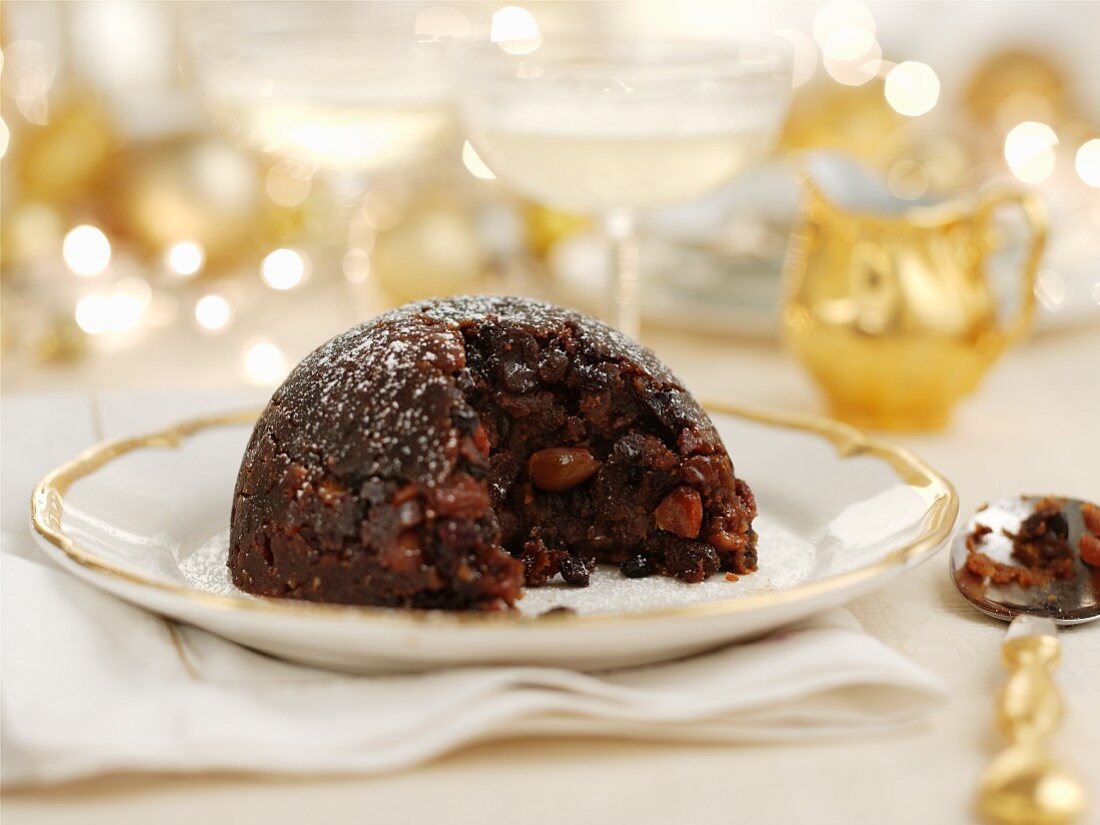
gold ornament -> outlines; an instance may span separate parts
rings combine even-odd
[[[1046,55],[1022,49],[1013,49],[996,53],[977,68],[971,77],[964,96],[964,105],[977,122],[984,126],[1010,127],[1025,120],[1037,120],[1049,123],[1058,123],[1071,113],[1072,106],[1067,79],[1061,68]]]
[[[70,314],[64,314],[51,317],[34,345],[34,356],[40,363],[61,363],[75,360],[86,352],[88,344],[88,337]]]
[[[4,219],[0,224],[0,273],[6,278],[12,268],[29,265],[35,261],[57,253],[61,247],[63,228],[61,217],[51,205],[24,200],[4,210]]]
[[[79,98],[52,102],[49,123],[41,126],[28,125],[24,127],[12,162],[15,169],[21,198],[41,201],[56,205],[70,202],[76,198],[87,195],[89,191],[105,173],[109,156],[116,146],[116,138],[103,108],[93,96],[84,95]]]
[[[155,254],[179,240],[195,241],[203,246],[209,259],[242,253],[246,240],[254,233],[262,211],[262,177],[258,162],[220,140],[206,136],[182,135],[148,144],[136,144],[120,158],[117,167],[117,196],[115,224],[133,234]]]
[[[849,86],[825,81],[803,87],[796,93],[780,144],[781,151],[796,151],[811,149],[824,149],[845,152],[878,169],[887,168],[888,160],[900,156],[905,139],[906,118],[894,111],[885,100],[883,80],[875,79],[859,86]]]

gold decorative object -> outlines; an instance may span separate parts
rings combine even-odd
[[[1060,656],[1059,641],[1052,635],[1027,635],[1005,641],[1002,650],[1003,662],[1012,673],[997,697],[997,723],[1011,744],[994,759],[981,777],[978,794],[978,809],[987,820],[1002,825],[1065,825],[1080,816],[1084,806],[1084,791],[1077,779],[1054,761],[1048,753],[1046,744],[1056,729],[1061,717],[1061,702],[1051,676]]]
[[[964,105],[975,120],[985,126],[1011,126],[1020,121],[1035,119],[1047,122],[1061,122],[1074,107],[1070,95],[1070,86],[1064,71],[1046,54],[1020,49],[1011,49],[998,52],[980,64],[971,76],[964,95]]]
[[[981,172],[976,169],[985,158],[975,153],[969,146],[958,138],[942,132],[932,134],[924,133],[916,137],[912,142],[900,147],[897,156],[886,158],[885,178],[894,196],[907,200],[911,200],[932,195],[962,191],[981,179]]]
[[[261,216],[262,179],[258,162],[219,139],[194,135],[180,135],[149,144],[136,144],[120,157],[115,177],[119,189],[114,204],[118,211],[116,223],[129,229],[154,252],[158,253],[172,243],[185,239],[200,243],[210,258],[240,253],[244,241],[251,237]]]
[[[881,80],[877,79],[856,87],[827,82],[806,85],[796,93],[780,139],[779,148],[786,153],[807,150],[826,150],[847,153],[867,164],[884,171],[894,159],[905,155],[912,139],[907,118],[897,113],[886,101]]]
[[[88,344],[88,337],[69,314],[54,316],[35,343],[35,357],[41,363],[55,363],[72,361],[79,357],[86,351]]]
[[[912,208],[898,215],[878,215],[848,211],[829,200],[806,174],[801,225],[794,234],[786,264],[787,290],[783,316],[787,342],[824,389],[834,415],[866,427],[896,429],[926,429],[944,426],[954,402],[972,390],[999,353],[1028,327],[1034,305],[1033,286],[1047,230],[1041,202],[1027,193],[1003,191],[985,196],[974,210],[957,203]],[[1032,230],[1031,247],[1021,274],[1020,309],[1006,325],[997,320],[994,297],[985,276],[985,262],[995,243],[989,222],[995,210],[1012,204],[1022,209]]]
[[[55,205],[91,195],[91,190],[104,176],[110,154],[117,147],[118,139],[101,104],[92,94],[83,94],[52,103],[49,122],[44,125],[28,125],[24,127],[17,153],[13,159],[21,200],[30,201],[36,200]]]
[[[27,266],[55,254],[60,249],[64,232],[62,217],[55,208],[47,204],[21,199],[20,201],[4,207],[3,220],[0,224],[0,278],[8,278],[13,268]]]

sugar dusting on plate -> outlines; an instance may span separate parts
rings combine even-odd
[[[742,597],[749,594],[792,587],[811,578],[816,555],[811,544],[762,514],[758,518],[755,525],[759,533],[760,569],[731,583],[720,573],[699,584],[688,584],[663,576],[656,575],[641,579],[628,579],[614,566],[602,565],[593,574],[588,588],[577,588],[555,581],[541,588],[530,588],[517,606],[524,615],[538,615],[555,608],[566,607],[581,614],[630,613]],[[189,585],[197,590],[215,595],[257,599],[237,589],[232,583],[226,563],[228,548],[228,530],[211,537],[179,563],[180,570]]]

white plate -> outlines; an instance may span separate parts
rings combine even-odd
[[[697,586],[659,577],[632,581],[612,569],[599,570],[586,590],[554,585],[529,591],[515,615],[460,614],[322,605],[251,597],[232,588],[225,566],[230,503],[237,470],[255,412],[189,421],[159,433],[100,444],[46,476],[34,490],[31,522],[44,549],[63,566],[89,583],[134,603],[274,655],[337,669],[378,672],[497,662],[599,669],[674,658],[762,633],[868,591],[934,554],[949,539],[959,507],[952,485],[907,452],[825,419],[740,410],[711,412],[740,474],[750,482],[758,501],[759,571],[730,583],[721,574]],[[559,605],[577,612],[539,615]]]

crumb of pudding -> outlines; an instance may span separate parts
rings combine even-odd
[[[1068,540],[1068,523],[1063,512],[1064,501],[1048,496],[1036,504],[1032,513],[1023,520],[1017,533],[1002,531],[1013,543],[1012,558],[1043,579],[1067,580],[1075,576],[1073,552]]]
[[[986,554],[979,551],[969,551],[967,561],[967,569],[972,573],[995,584],[1007,584],[1015,582],[1024,587],[1030,587],[1040,584],[1042,580],[1027,568],[997,562]]]
[[[976,522],[974,528],[966,537],[965,544],[968,552],[966,566],[968,571],[995,584],[1006,584],[1015,582],[1024,587],[1030,587],[1040,583],[1040,579],[1029,569],[999,562],[979,550],[985,536],[992,533],[992,527]]]

